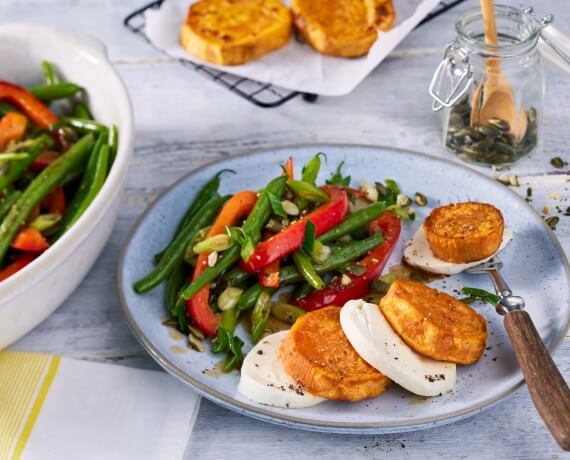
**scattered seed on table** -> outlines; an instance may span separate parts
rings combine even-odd
[[[559,220],[560,220],[558,216],[553,216],[546,219],[545,222],[552,230],[556,230],[556,226],[559,222]]]
[[[550,164],[554,167],[558,169],[561,169],[568,165],[568,162],[559,157],[555,157],[550,160]]]

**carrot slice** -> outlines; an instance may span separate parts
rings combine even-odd
[[[257,200],[257,193],[253,191],[241,191],[236,194],[226,202],[207,235],[208,238],[225,232],[226,227],[234,225],[251,212]],[[209,305],[209,287],[207,286],[187,301],[187,312],[189,317],[194,323],[199,328],[206,334],[210,336],[215,335],[221,319],[220,315],[213,312]],[[208,266],[208,254],[199,254],[192,279],[196,279]]]
[[[0,119],[0,151],[4,150],[10,141],[16,141],[22,138],[27,128],[27,118],[22,114],[14,112],[10,112]]]
[[[0,271],[0,282],[3,281],[22,269],[34,260],[37,256],[36,254],[26,253],[18,256],[12,263],[8,265]]]
[[[11,246],[15,249],[27,252],[42,252],[47,249],[49,245],[47,241],[39,231],[33,228],[26,228],[20,232],[13,241]]]
[[[293,158],[289,157],[283,166],[286,173],[289,179],[293,180],[294,178],[294,165]]]

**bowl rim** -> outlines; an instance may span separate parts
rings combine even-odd
[[[164,370],[202,396],[227,409],[256,419],[275,424],[300,429],[341,434],[383,434],[413,431],[450,424],[475,415],[495,405],[511,396],[526,384],[520,369],[517,383],[494,397],[467,408],[459,409],[444,416],[432,416],[417,424],[393,423],[365,423],[355,422],[348,424],[303,418],[287,414],[277,414],[264,407],[257,407],[227,396],[219,391],[199,382],[181,370],[164,355],[141,330],[132,316],[122,289],[126,252],[132,238],[144,220],[160,203],[164,197],[195,173],[217,164],[223,165],[227,158],[211,161],[186,173],[164,189],[134,222],[120,249],[116,279],[117,293],[120,308],[133,334],[142,347]],[[273,145],[247,150],[231,156],[232,159],[277,150],[286,152],[291,149],[311,147],[317,151],[322,147],[350,147],[384,149],[420,156],[468,171],[490,183],[497,184],[494,179],[467,165],[453,160],[409,149],[372,144],[321,142]],[[505,193],[511,194],[512,198],[535,214],[549,238],[559,252],[566,276],[570,281],[570,263],[560,242],[552,230],[541,218],[538,212],[520,196],[512,190],[506,188]],[[561,345],[570,328],[570,314],[566,319],[566,323],[562,325],[560,337],[547,348],[552,355]]]
[[[110,86],[115,93],[114,102],[118,108],[119,118],[123,125],[119,137],[118,151],[109,174],[103,186],[92,203],[69,231],[67,232],[43,254],[15,274],[0,283],[0,309],[20,294],[22,290],[38,283],[55,267],[67,260],[77,247],[87,239],[113,203],[125,178],[128,164],[134,149],[134,121],[132,104],[126,86],[108,58],[105,46],[98,40],[86,34],[68,31],[63,31],[47,26],[25,23],[8,23],[0,26],[0,37],[22,42],[48,36],[56,42],[57,46],[73,52],[79,52],[98,63],[102,73],[106,74],[110,80]]]

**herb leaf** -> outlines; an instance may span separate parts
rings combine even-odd
[[[342,173],[342,168],[345,162],[341,161],[338,166],[335,173],[330,176],[332,177],[324,182],[329,185],[338,185],[347,186],[349,185],[351,180],[351,176],[343,176]]]
[[[465,287],[461,289],[462,294],[475,299],[482,301],[496,307],[500,300],[500,297],[492,293],[482,289],[476,288]]]
[[[280,199],[275,194],[268,192],[267,191],[267,195],[272,209],[274,214],[280,217],[284,218],[288,217],[283,207]]]
[[[240,252],[242,259],[246,262],[249,260],[254,251],[255,247],[255,243],[253,239],[250,235],[245,235],[245,239],[242,245],[241,246],[241,252]]]

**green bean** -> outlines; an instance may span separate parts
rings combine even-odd
[[[383,213],[386,208],[385,204],[381,203],[374,203],[374,204],[348,215],[344,221],[327,232],[318,238],[320,242],[325,244],[338,239],[343,236],[349,234],[354,231],[365,226],[372,221],[379,217]]]
[[[297,269],[308,283],[315,289],[321,289],[325,287],[325,284],[321,277],[318,275],[313,266],[309,257],[301,251],[295,251],[292,256],[294,262]]]
[[[14,238],[21,227],[29,217],[38,204],[44,199],[47,194],[65,178],[69,171],[73,169],[84,160],[91,150],[94,141],[92,135],[86,135],[77,142],[65,153],[40,173],[31,183],[12,207],[9,213],[0,225],[0,263],[4,258]]]
[[[381,233],[376,233],[364,240],[352,242],[333,252],[333,254],[322,263],[314,266],[316,273],[322,275],[336,269],[343,267],[348,263],[364,255],[382,243],[383,238]],[[280,271],[280,283],[285,284],[290,284],[298,282],[304,279],[295,266],[285,266]]]
[[[220,183],[220,176],[225,172],[234,172],[231,170],[225,169],[220,171],[208,182],[204,186],[198,193],[198,195],[187,210],[182,218],[179,222],[176,228],[172,239],[169,246],[174,240],[187,225],[196,213],[213,197],[220,197],[217,193]],[[157,264],[168,247],[167,247],[155,255],[154,259]]]
[[[236,286],[246,281],[253,276],[253,274],[246,272],[238,266],[237,266],[224,275],[224,279],[228,284],[232,286]]]
[[[84,102],[80,101],[76,103],[74,108],[73,117],[76,118],[87,120],[93,120],[93,116],[90,111],[88,107]]]
[[[177,316],[177,312],[175,310],[176,301],[180,290],[183,286],[186,281],[187,277],[187,267],[185,263],[179,262],[173,270],[171,275],[168,279],[165,295],[166,305],[168,309],[172,316]]]
[[[262,289],[262,286],[258,283],[254,283],[251,287],[244,291],[237,306],[240,311],[244,311],[253,308]]]
[[[76,213],[67,224],[67,230],[81,217],[94,200],[104,184],[106,178],[109,159],[109,145],[103,145],[97,153],[97,159],[94,172],[85,198],[80,202]]]
[[[46,84],[47,85],[53,85],[57,83],[58,81],[57,76],[52,64],[48,61],[44,60],[42,63],[42,67]]]
[[[139,280],[134,285],[134,291],[140,294],[150,291],[166,279],[170,275],[178,263],[183,260],[185,250],[189,242],[197,231],[206,226],[215,218],[223,204],[230,198],[228,196],[217,198],[213,198],[204,205],[194,216],[185,228],[175,239],[173,243],[169,246],[161,260],[151,272]],[[223,259],[222,258],[215,267],[220,264]],[[211,267],[204,272],[207,272]]]
[[[94,145],[90,156],[84,169],[80,183],[68,207],[61,224],[63,226],[59,236],[69,229],[77,220],[81,211],[81,208],[89,193],[91,185],[97,169],[97,164],[100,152],[106,142],[107,137],[105,132],[99,134]]]
[[[262,288],[261,292],[256,302],[252,312],[252,339],[254,343],[260,340],[265,330],[266,325],[271,309],[271,289],[267,288]]]
[[[82,87],[70,82],[62,82],[58,83],[32,87],[29,90],[35,97],[44,102],[49,102],[70,97],[82,90]]]
[[[2,219],[7,215],[14,203],[18,200],[22,193],[21,191],[17,190],[10,193],[10,194],[3,198],[2,202],[0,202],[0,222],[2,222]]]
[[[19,112],[21,111],[11,104],[5,101],[0,101],[0,115],[4,115],[10,112],[14,112],[21,113]]]
[[[118,146],[119,138],[118,129],[116,125],[112,125],[109,130],[109,143],[111,150],[111,154],[109,166],[111,167],[117,154],[118,150]]]
[[[291,189],[296,196],[302,199],[313,202],[320,203],[326,202],[330,199],[328,195],[316,186],[310,183],[303,181],[297,180],[293,180],[289,179],[287,182],[288,187]]]
[[[309,294],[314,290],[312,286],[306,282],[305,282],[298,284],[292,294],[292,299],[297,300]]]
[[[9,164],[6,171],[0,174],[0,191],[20,178],[28,167],[35,159],[39,154],[51,145],[51,138],[45,134],[37,138],[31,147],[26,149],[27,153],[29,154],[27,158],[22,160],[12,161]]]
[[[277,302],[271,306],[271,314],[278,319],[282,321],[286,322],[290,324],[294,324],[297,319],[306,313],[303,309],[289,304]]]
[[[243,225],[242,229],[256,242],[261,238],[261,230],[269,218],[271,213],[270,203],[267,194],[272,193],[280,197],[283,192],[286,180],[286,176],[280,176],[270,182],[260,196],[251,212]],[[221,258],[214,267],[210,267],[205,270],[182,291],[179,299],[179,303],[192,297],[205,286],[229,269],[231,266],[239,260],[241,248],[236,244],[223,253]]]
[[[82,132],[100,133],[104,131],[108,131],[107,127],[97,122],[90,120],[86,120],[81,118],[69,117],[62,117],[58,123],[59,126],[63,125],[67,125],[77,129]]]
[[[268,194],[272,194],[280,198],[283,193],[287,178],[283,175],[272,180],[267,186],[264,191],[261,192],[254,208],[246,220],[243,226],[244,232],[252,237],[257,244],[261,237],[261,229],[264,227],[272,212]]]

